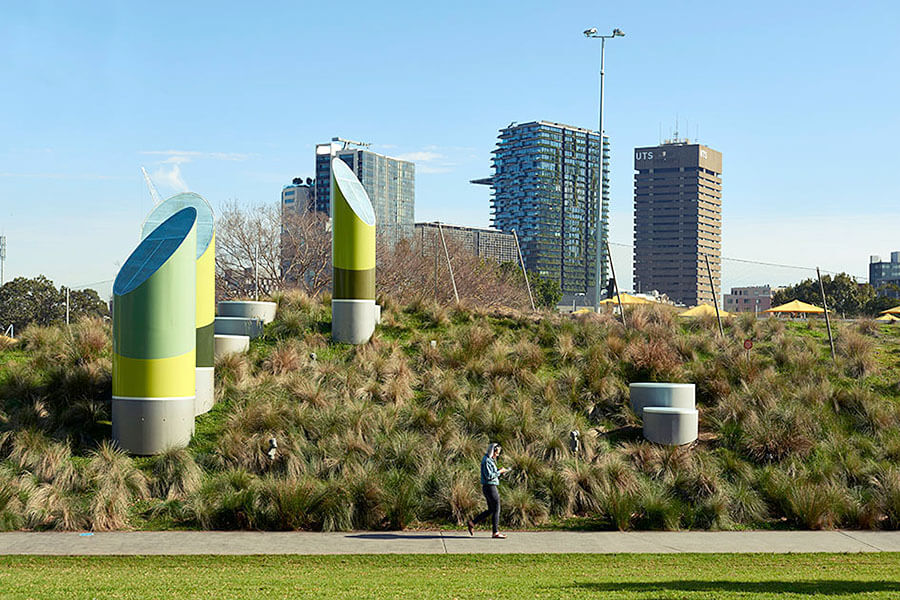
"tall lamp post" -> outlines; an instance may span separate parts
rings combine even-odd
[[[606,40],[626,35],[620,29],[616,28],[608,35],[599,34],[597,28],[590,28],[583,32],[585,37],[600,39],[601,45],[599,119],[599,157],[600,163],[599,170],[597,198],[596,245],[596,258],[595,281],[594,306],[599,309],[601,298],[601,290],[606,287],[606,282],[602,277],[603,267],[606,251],[604,231],[602,206],[605,177],[605,171],[603,167],[604,125],[603,115],[604,97],[604,72],[605,44]]]

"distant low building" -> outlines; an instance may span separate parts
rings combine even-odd
[[[775,292],[779,291],[782,288],[774,287],[774,288],[769,285],[737,287],[731,288],[731,293],[724,295],[724,309],[728,312],[751,312],[758,313],[767,310],[772,307],[772,298]]]
[[[477,256],[499,262],[518,262],[518,255],[515,239],[513,234],[490,228],[483,228],[451,225],[435,222],[421,222],[415,224],[415,239],[425,251],[437,247],[441,244],[440,233],[442,229],[445,240],[450,240]]]
[[[281,197],[282,211],[292,211],[298,214],[303,214],[315,209],[315,181],[311,178],[294,178],[290,184],[283,187]]]
[[[870,257],[869,272],[869,282],[876,290],[880,287],[886,285],[895,285],[900,287],[900,251],[895,251],[891,253],[891,262],[881,261],[881,257],[874,255]],[[891,296],[896,297],[892,292]]]

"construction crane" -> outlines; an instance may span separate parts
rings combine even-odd
[[[338,137],[333,137],[331,142],[340,142],[344,144],[342,150],[346,150],[351,145],[366,148],[371,146],[371,143],[355,141]]]
[[[150,194],[155,206],[160,204],[162,200],[146,169],[142,165],[141,170]]]

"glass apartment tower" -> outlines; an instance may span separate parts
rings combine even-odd
[[[497,230],[517,232],[526,268],[546,278],[558,281],[564,294],[590,294],[594,289],[596,273],[597,184],[599,173],[599,134],[595,131],[546,121],[510,125],[500,130],[498,144],[493,153],[494,174],[491,178],[474,182],[492,185],[492,224]],[[604,185],[601,204],[601,235],[605,240],[608,233],[608,185]],[[607,262],[604,244],[601,265],[601,287],[606,285]],[[603,170],[608,173],[608,137],[603,144]]]
[[[401,239],[410,239],[414,237],[415,163],[385,156],[367,150],[340,148],[341,144],[331,143],[316,145],[315,209],[330,214],[331,156],[338,157],[348,165],[361,182],[372,202],[376,216],[376,230],[378,238],[393,245]]]

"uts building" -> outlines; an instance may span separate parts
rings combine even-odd
[[[720,288],[721,260],[721,192],[722,154],[708,147],[682,140],[669,142],[657,146],[636,148],[634,160],[635,178],[634,227],[634,288],[638,291],[659,290],[677,302],[690,306],[714,302],[704,259],[708,257],[717,296]]]

